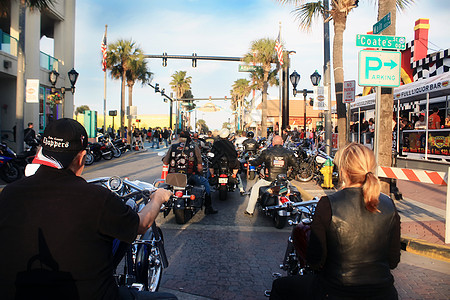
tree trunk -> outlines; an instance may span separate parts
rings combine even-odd
[[[132,126],[132,118],[131,114],[128,117],[128,132],[131,133],[131,134],[127,134],[127,142],[130,143],[131,143]],[[132,95],[133,85],[128,85],[128,104],[130,108],[130,113],[131,113],[131,106],[133,105],[132,102]]]
[[[125,69],[122,73],[121,80],[122,78],[121,93],[121,106],[120,125],[121,135],[123,138],[124,134],[125,114],[125,89],[126,77],[126,73]]]
[[[338,137],[339,141],[338,148],[343,148],[347,143],[348,137],[347,139],[348,134],[346,118],[346,108],[343,102],[343,85],[344,81],[343,58],[343,34],[345,30],[346,24],[346,17],[345,13],[339,13],[339,12],[333,15],[334,25],[333,54],[333,64],[335,84],[335,91],[337,112],[338,122],[337,120],[338,132]]]
[[[380,166],[392,166],[392,123],[393,99],[393,88],[382,88],[381,95],[380,112],[380,120],[378,137],[379,139],[379,144],[377,163]],[[395,36],[396,30],[396,0],[379,0],[378,15],[378,21],[390,12],[391,14],[391,25],[382,32],[382,35],[390,35]],[[390,179],[385,178],[381,178],[381,191],[389,196],[390,192],[389,185]]]

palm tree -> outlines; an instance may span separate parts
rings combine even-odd
[[[239,110],[238,114],[239,112],[240,119],[239,117],[240,122],[239,127],[241,131],[242,129],[242,123],[243,125],[242,118],[242,114],[244,103],[245,98],[248,96],[252,89],[251,84],[250,86],[250,81],[246,79],[239,79],[234,82],[231,92],[232,100],[232,110],[240,109]]]
[[[244,57],[244,61],[247,63],[251,63],[262,66],[263,77],[262,84],[262,120],[261,124],[262,130],[262,136],[265,137],[267,136],[267,93],[269,82],[269,75],[272,70],[272,63],[276,63],[275,39],[264,38],[252,42],[251,45],[250,50]]]
[[[131,62],[141,55],[142,55],[142,50],[136,46],[136,44],[131,40],[125,40],[121,39],[114,43],[108,45],[107,57],[106,62],[107,68],[110,70],[110,74],[113,79],[119,79],[122,81],[121,88],[121,100],[120,129],[123,137],[124,130],[125,110],[125,86],[127,79],[126,75],[127,71],[131,68]]]
[[[343,100],[344,68],[343,70],[343,36],[346,26],[347,16],[350,11],[357,6],[358,1],[352,0],[333,0],[331,3],[330,17],[323,22],[333,21],[334,28],[333,51],[333,64],[335,84],[335,92],[338,118],[339,140],[339,147],[344,146],[347,142],[346,113],[346,109]],[[293,0],[277,0],[282,3],[292,3],[299,6],[294,9],[302,29],[311,29],[312,21],[317,17],[325,15],[325,8],[322,0],[315,1]],[[415,0],[391,0],[396,1],[398,9],[404,9]]]
[[[147,64],[142,54],[139,54],[130,61],[129,68],[126,72],[126,83],[128,87],[128,104],[130,108],[132,105],[132,93],[134,85],[137,81],[141,82],[142,87],[147,84],[151,81],[153,74],[152,72],[148,71]],[[131,130],[132,120],[131,116],[129,116],[128,121],[128,130]],[[131,141],[131,134],[128,138],[129,141]]]
[[[170,85],[172,89],[176,94],[176,98],[179,99],[183,97],[186,91],[189,91],[191,88],[191,83],[192,77],[190,76],[185,76],[187,75],[187,71],[177,71],[171,76],[172,78],[172,82],[171,80]],[[179,111],[179,106],[178,104],[178,110],[176,111]]]

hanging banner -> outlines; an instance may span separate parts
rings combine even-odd
[[[316,110],[328,110],[328,87],[320,86],[316,86],[313,88],[314,92],[313,96],[314,98],[313,109]]]
[[[39,80],[37,79],[27,79],[26,84],[26,103],[39,103]]]

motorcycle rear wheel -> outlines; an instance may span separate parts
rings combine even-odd
[[[226,188],[220,188],[219,191],[219,200],[221,201],[225,201],[227,200],[227,196],[228,192],[226,186],[224,187]]]
[[[300,163],[299,173],[296,176],[297,181],[306,182],[311,181],[314,176],[314,172],[313,168],[310,164],[306,162],[301,162],[303,163]]]
[[[193,214],[194,213],[190,210],[186,209],[174,209],[175,219],[177,224],[184,224],[192,218]]]
[[[287,216],[281,216],[277,213],[275,212],[273,219],[273,223],[275,228],[280,229],[284,228],[287,222]]]
[[[250,171],[248,175],[248,179],[250,180],[254,180],[255,179],[256,173],[255,171]]]

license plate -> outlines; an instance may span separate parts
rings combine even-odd
[[[219,178],[219,183],[223,184],[221,183],[227,183],[228,182],[228,178]]]

